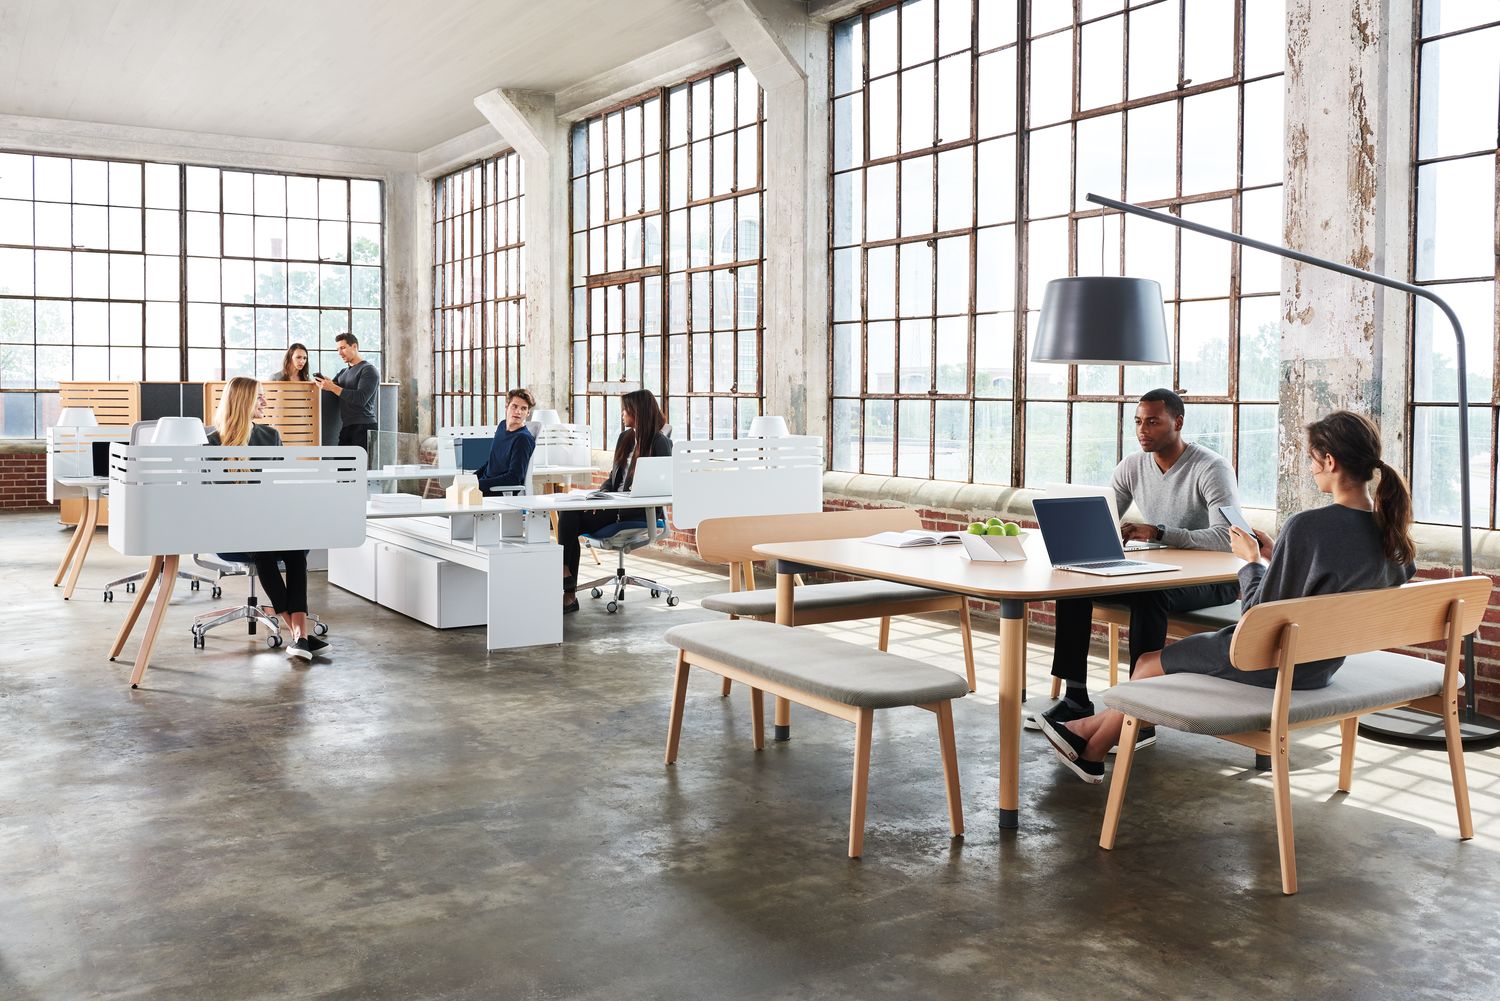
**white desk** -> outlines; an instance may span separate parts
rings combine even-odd
[[[82,490],[85,494],[85,512],[79,520],[54,579],[54,587],[61,583],[66,572],[67,580],[63,595],[65,600],[71,599],[83,565],[92,543],[99,517],[101,496],[109,483],[108,477],[61,475],[56,477],[56,482],[71,489]]]
[[[415,471],[399,471],[387,469],[369,471],[367,475],[367,482],[381,484],[405,480],[434,479],[450,478],[465,470],[456,468],[422,467]]]

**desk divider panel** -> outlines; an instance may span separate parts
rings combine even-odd
[[[128,426],[141,419],[141,403],[140,384],[135,382],[93,382],[63,381],[58,383],[61,408],[86,407],[92,411],[99,425],[108,426]]]
[[[181,446],[117,444],[111,447],[109,492],[115,508],[109,531],[110,545],[124,556],[146,556],[198,552],[244,552],[357,547],[365,540],[366,470],[368,460],[364,449],[344,447]]]
[[[673,526],[690,530],[707,518],[820,512],[822,508],[823,439],[815,436],[792,436],[782,438],[691,440],[673,444]]]
[[[49,429],[46,454],[47,472],[47,498],[49,502],[84,497],[85,491],[80,488],[70,487],[57,481],[59,477],[93,476],[93,443],[98,442],[126,442],[129,437],[129,427],[109,426],[79,427],[68,426],[56,426]]]
[[[291,446],[315,446],[319,444],[321,432],[319,391],[314,383],[266,381],[259,384],[266,403],[259,422],[271,425],[280,432],[284,444]],[[222,394],[227,384],[226,380],[203,383],[203,410],[205,423],[212,426]]]

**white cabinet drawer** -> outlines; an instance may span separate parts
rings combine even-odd
[[[486,575],[482,572],[386,542],[376,542],[377,597],[380,604],[437,628],[451,628],[485,624],[487,618]]]
[[[377,599],[376,557],[378,543],[374,540],[367,538],[361,547],[327,550],[328,583],[372,601]]]

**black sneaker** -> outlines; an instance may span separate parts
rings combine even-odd
[[[1039,730],[1043,728],[1037,720],[1043,715],[1060,724],[1095,715],[1095,710],[1091,702],[1084,703],[1081,708],[1065,699],[1054,701],[1048,708],[1023,715],[1023,726],[1028,729]]]
[[[1138,731],[1135,747],[1138,750],[1152,745],[1157,741],[1156,727],[1152,725],[1140,725]],[[1109,754],[1117,754],[1119,750],[1119,744],[1111,747]]]
[[[1059,758],[1077,777],[1089,784],[1103,784],[1104,763],[1085,760],[1082,756],[1088,742],[1061,723],[1055,723],[1045,714],[1040,717],[1041,729],[1053,746]]]
[[[304,639],[308,648],[314,656],[319,656],[324,655],[331,645],[329,642],[314,636],[309,636]]]
[[[287,654],[288,658],[295,658],[309,661],[313,658],[314,654],[308,638],[297,639],[291,646],[287,648]]]

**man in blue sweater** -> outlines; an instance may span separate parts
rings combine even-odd
[[[497,427],[488,459],[483,467],[477,471],[481,493],[490,494],[498,486],[524,485],[527,468],[536,445],[534,434],[525,426],[535,402],[533,396],[524,388],[515,388],[507,393],[505,422]]]

